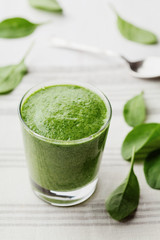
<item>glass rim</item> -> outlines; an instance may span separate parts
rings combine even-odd
[[[87,83],[82,83],[75,81],[68,81],[62,80],[60,81],[50,81],[45,83],[41,83],[37,84],[31,88],[26,92],[25,93],[21,99],[19,104],[18,107],[18,115],[22,124],[27,131],[34,136],[39,139],[46,142],[53,143],[59,145],[64,145],[62,144],[68,145],[86,142],[92,140],[97,136],[98,136],[109,126],[112,114],[112,108],[109,100],[103,92],[96,87],[93,86]],[[87,137],[79,139],[73,140],[60,140],[49,138],[48,138],[37,133],[30,129],[24,121],[22,117],[21,112],[22,106],[25,100],[26,99],[33,93],[45,87],[53,86],[57,86],[55,85],[74,85],[78,86],[83,87],[95,93],[102,99],[105,104],[108,114],[108,115],[106,118],[105,122],[99,130],[91,135]]]

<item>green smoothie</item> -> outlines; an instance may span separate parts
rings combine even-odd
[[[96,179],[103,150],[108,130],[109,123],[105,127],[108,117],[108,110],[104,101],[98,94],[86,88],[75,85],[63,84],[65,85],[55,85],[42,88],[34,92],[30,95],[22,102],[20,110],[21,117],[25,127],[23,129],[26,153],[29,169],[30,176],[35,185],[46,190],[61,191],[70,191],[78,189],[86,185]]]

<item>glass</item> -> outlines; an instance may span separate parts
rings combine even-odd
[[[110,102],[102,92],[88,84],[84,84],[68,81],[54,82],[48,83],[38,85],[29,90],[23,97],[19,106],[19,116],[21,121],[22,127],[25,151],[31,183],[34,193],[43,200],[53,205],[62,206],[68,206],[75,205],[84,201],[90,197],[95,190],[98,179],[98,172],[105,144],[110,122],[112,113]],[[21,114],[21,109],[23,104],[28,97],[36,91],[47,86],[64,85],[64,84],[75,85],[83,87],[90,90],[100,96],[107,108],[107,117],[106,121],[100,130],[94,134],[86,138],[69,141],[65,141],[50,139],[37,134],[28,127],[23,120]]]

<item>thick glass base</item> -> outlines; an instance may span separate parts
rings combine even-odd
[[[50,190],[45,189],[38,185],[33,181],[31,180],[32,187],[34,192],[39,198],[52,205],[59,206],[72,206],[80,203],[88,199],[94,192],[95,191],[98,179],[95,179],[95,180],[84,187],[81,188],[77,190],[72,191],[62,192]]]

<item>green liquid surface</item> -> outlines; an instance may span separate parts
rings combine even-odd
[[[99,131],[104,124],[106,120],[107,110],[105,105],[102,99],[95,93],[85,88],[79,86],[73,85],[55,85],[41,89],[29,96],[29,98],[23,103],[21,111],[22,118],[28,127],[36,133],[40,135],[51,139],[60,140],[75,140],[84,138],[89,136]]]

